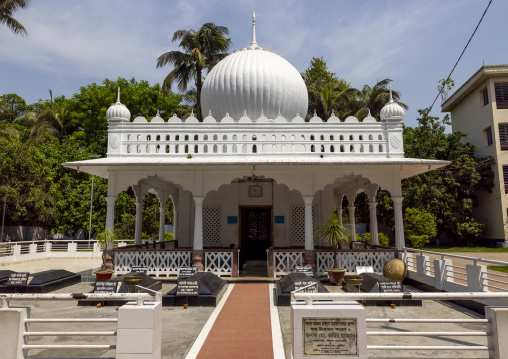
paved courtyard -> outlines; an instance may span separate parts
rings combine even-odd
[[[214,308],[192,307],[185,309],[181,307],[163,307],[162,358],[185,358],[214,311]],[[426,301],[422,307],[366,307],[367,318],[483,318],[479,315],[447,302]],[[31,318],[60,318],[89,317],[105,318],[117,316],[117,307],[106,306],[101,308],[77,306],[75,302],[67,301],[13,301],[10,306],[31,306]],[[368,339],[368,345],[469,345],[473,344],[486,345],[487,341],[485,337],[456,337],[450,336],[437,338],[423,337],[397,337],[375,336]],[[65,269],[76,272],[86,272],[100,265],[100,259],[62,259],[21,263],[0,267],[0,269],[35,272],[48,269]],[[488,358],[488,353],[479,351],[404,351],[395,350],[387,351],[369,351],[369,358]],[[381,323],[368,325],[368,330],[379,331],[484,331],[486,326],[478,324],[440,324],[438,328],[433,324],[410,324]],[[30,350],[30,358],[71,358],[75,357],[98,358],[114,358],[114,351],[96,350],[81,351],[77,350]],[[290,350],[291,344],[290,311],[289,307],[278,307],[275,312],[279,323],[283,346],[286,354],[276,354],[274,358],[291,358]],[[240,302],[229,320],[235,320],[244,324],[252,311],[253,306],[244,305]],[[67,344],[76,343],[69,337],[49,337],[48,339],[30,340],[30,344]],[[64,293],[73,293],[88,292],[92,290],[92,283],[83,282],[57,291]],[[99,327],[95,324],[78,325],[72,324],[72,331],[112,330],[114,325],[107,326],[103,324]],[[46,324],[43,329],[40,324],[32,324],[31,330],[57,331],[70,329],[61,327],[65,324]],[[114,343],[116,338],[83,337],[86,342],[95,343]],[[247,347],[249,340],[256,344],[258,338],[254,335],[241,337]],[[162,290],[164,294],[174,287],[174,283],[164,281]],[[248,331],[249,325],[244,325],[234,330],[240,331]],[[225,334],[232,342],[235,334],[230,331]],[[219,351],[213,355],[218,358],[225,358]],[[339,287],[327,287],[332,291],[340,291]],[[246,285],[237,282],[235,286]]]

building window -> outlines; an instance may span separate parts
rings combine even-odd
[[[484,130],[484,139],[486,146],[489,146],[493,144],[492,128],[490,126]]]
[[[495,89],[496,105],[497,109],[508,109],[508,82],[504,82],[502,83],[495,83]]]
[[[505,193],[508,193],[508,166],[503,166],[503,177],[504,181]]]
[[[508,150],[508,123],[502,123],[500,124],[499,125],[499,135],[500,147],[502,151]]]
[[[483,106],[485,106],[489,104],[488,91],[486,87],[484,90],[483,88],[482,94],[482,98]]]

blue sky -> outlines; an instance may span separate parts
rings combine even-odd
[[[211,22],[230,28],[233,50],[248,46],[251,39],[251,11],[256,10],[257,41],[260,46],[278,52],[301,72],[308,67],[312,57],[324,57],[332,71],[358,88],[366,84],[373,85],[378,79],[391,78],[393,88],[401,92],[403,101],[409,106],[405,121],[406,125],[416,126],[417,109],[429,107],[437,94],[437,81],[447,76],[488,4],[488,0],[364,1],[337,0],[333,1],[315,0],[226,1],[202,0],[173,1],[161,0],[136,1],[132,0],[97,0],[79,1],[57,0],[34,0],[28,9],[17,12],[15,16],[29,31],[28,39],[13,35],[4,25],[0,28],[0,94],[17,93],[29,103],[48,98],[48,88],[56,95],[72,96],[83,85],[121,77],[160,83],[170,69],[155,69],[156,58],[164,52],[177,49],[177,44],[170,41],[175,30],[198,28],[204,23]],[[494,0],[476,35],[453,75],[457,88],[483,65],[508,64],[506,21],[508,1]],[[439,99],[433,110],[433,115],[440,115]]]

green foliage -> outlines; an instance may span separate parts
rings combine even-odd
[[[389,245],[389,237],[383,233],[379,231],[378,235],[379,245],[381,246],[388,247]],[[371,234],[368,232],[364,234],[363,237],[360,237],[362,242],[366,242],[368,244],[372,243],[371,242]]]
[[[102,245],[104,249],[104,251],[113,249],[114,245],[114,240],[118,240],[117,236],[110,231],[108,230],[107,230],[100,233],[96,236],[98,243]]]
[[[423,209],[431,213],[436,221],[438,234],[445,232],[449,237],[457,239],[466,236],[469,240],[482,231],[480,226],[472,224],[472,210],[478,203],[477,194],[479,190],[490,191],[493,187],[493,174],[491,167],[493,160],[489,158],[474,158],[474,146],[463,141],[465,134],[459,131],[445,133],[445,125],[450,124],[448,115],[441,121],[436,117],[428,116],[428,110],[420,110],[419,126],[414,128],[404,127],[404,148],[406,157],[446,160],[452,161],[449,166],[403,180],[403,189],[404,203],[406,207]]]
[[[468,217],[462,222],[457,224],[457,229],[458,235],[465,239],[468,246],[472,246],[475,239],[476,239],[484,235],[487,230],[487,225],[483,223],[478,222],[472,218]]]
[[[72,121],[84,131],[88,145],[94,153],[101,155],[106,153],[107,126],[106,111],[116,101],[118,88],[121,88],[121,102],[126,105],[131,113],[131,120],[138,116],[144,116],[149,121],[159,109],[161,117],[169,117],[178,110],[181,99],[181,95],[161,91],[160,85],[156,84],[151,87],[147,81],[137,81],[133,78],[129,80],[119,77],[116,81],[105,79],[101,85],[94,83],[80,87],[80,91],[69,100],[69,110]]]
[[[23,25],[20,23],[11,15],[18,10],[26,8],[29,4],[29,0],[2,0],[0,3],[0,24],[6,25],[14,34],[23,36],[27,36],[27,32]]]
[[[13,123],[16,118],[24,115],[31,111],[32,106],[27,106],[25,100],[16,94],[5,94],[0,97],[0,122]]]
[[[412,247],[416,249],[421,249],[426,245],[429,243],[429,239],[430,237],[426,235],[409,235],[407,236],[410,242]]]
[[[338,217],[337,209],[333,206],[333,211],[325,218],[321,224],[317,225],[315,231],[316,235],[329,244],[335,249],[341,248],[347,246],[349,243],[349,238],[350,234],[346,227],[341,223]]]
[[[151,240],[152,238],[151,236],[143,232],[142,233],[142,240]]]
[[[174,233],[168,232],[166,233],[165,234],[165,241],[169,241],[173,240],[173,234]]]
[[[487,268],[488,270],[492,270],[501,272],[508,273],[508,266],[488,266]]]
[[[167,65],[173,66],[173,70],[165,77],[163,84],[163,90],[169,92],[173,83],[176,82],[180,90],[184,92],[187,90],[189,82],[194,81],[196,92],[195,98],[196,106],[196,116],[201,122],[203,118],[201,111],[200,97],[203,80],[203,70],[210,70],[221,60],[227,56],[227,52],[231,44],[231,39],[226,37],[229,33],[229,28],[216,25],[212,23],[205,23],[202,27],[197,30],[179,30],[174,33],[172,41],[181,40],[178,46],[185,51],[170,51],[163,54],[157,59],[157,68],[163,67]]]
[[[435,218],[430,212],[416,208],[407,208],[404,213],[404,230],[405,234],[412,244],[413,248],[421,249],[425,245],[429,243],[429,239],[437,234]]]

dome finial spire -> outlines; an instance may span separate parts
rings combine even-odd
[[[256,20],[255,15],[255,11],[253,11],[252,20],[252,40],[251,45],[255,45],[257,44],[256,40],[255,25]]]
[[[117,102],[118,103],[120,103],[120,87],[118,87]]]
[[[390,97],[390,102],[393,102],[392,90],[391,85],[389,85]]]

